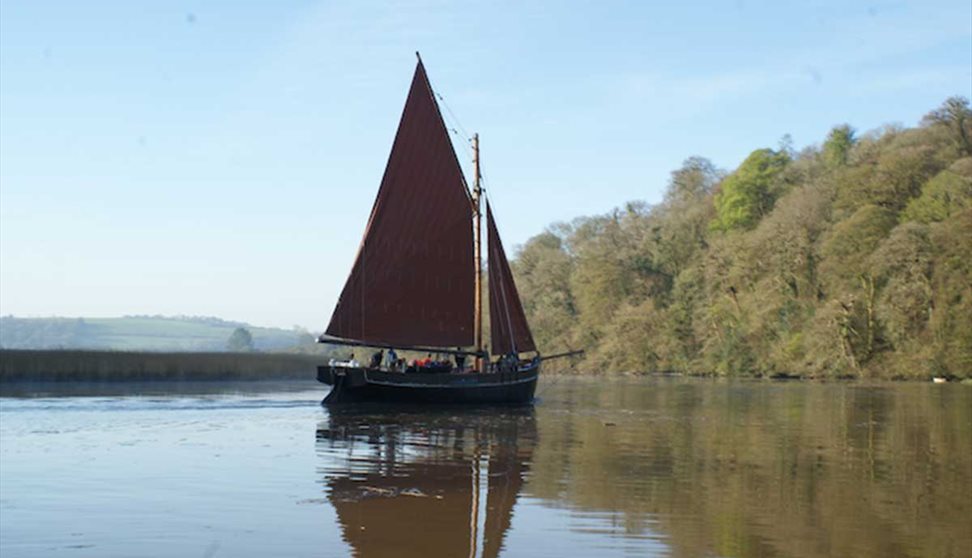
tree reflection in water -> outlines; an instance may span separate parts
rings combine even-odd
[[[612,382],[568,381],[548,393],[537,414],[539,444],[533,456],[531,477],[523,496],[544,501],[566,503],[576,513],[615,513],[629,538],[648,532],[665,533],[670,556],[744,556],[821,558],[831,556],[972,556],[972,390],[970,386],[905,383],[844,383],[631,379]]]

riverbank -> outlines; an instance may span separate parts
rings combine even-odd
[[[327,356],[289,353],[164,352],[95,351],[83,350],[38,350],[0,349],[0,383],[21,382],[90,382],[182,381],[291,380],[312,379],[316,377],[316,367],[327,360]],[[608,372],[594,373],[579,367],[545,367],[542,374],[546,377],[665,377],[728,378],[717,374],[695,373],[631,372]],[[766,376],[744,375],[733,377],[739,379],[786,381],[851,381],[858,380],[931,381],[932,377],[860,377],[849,375],[838,375],[822,377],[787,375]],[[972,378],[946,377],[948,381],[969,383]]]
[[[972,385],[972,377],[948,375],[941,376],[869,375],[838,374],[818,376],[787,374],[748,374],[730,375],[702,372],[694,372],[626,371],[622,372],[592,371],[578,367],[567,368],[542,369],[543,377],[552,378],[566,377],[573,378],[680,378],[726,380],[740,380],[786,382],[794,381],[823,383],[836,382],[912,382],[957,383]]]
[[[294,379],[313,378],[318,364],[324,363],[325,357],[320,355],[276,353],[174,352],[141,352],[62,350],[24,350],[2,349],[0,353],[0,382],[51,381],[141,381],[174,380],[178,381]]]

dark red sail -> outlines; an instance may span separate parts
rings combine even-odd
[[[488,258],[491,350],[494,355],[501,355],[513,352],[519,353],[537,351],[530,331],[505,253],[503,248],[489,204],[487,202],[488,232]]]
[[[472,205],[461,170],[423,66],[419,60],[385,171],[357,257],[326,331],[329,336],[374,343],[447,347],[473,345],[474,268],[472,232]]]

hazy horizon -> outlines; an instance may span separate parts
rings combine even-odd
[[[671,171],[692,155],[707,157],[723,169],[734,169],[754,148],[775,147],[788,133],[797,149],[820,142],[832,126],[847,122],[861,132],[896,122],[912,126],[950,95],[972,96],[972,5],[955,0],[910,4],[824,2],[808,4],[698,2],[680,5],[520,3],[465,5],[431,2],[364,2],[338,6],[298,0],[267,4],[160,2],[29,3],[1,0],[0,16],[0,315],[107,317],[129,315],[201,315],[271,327],[323,329],[349,270],[389,152],[414,66],[415,50],[421,51],[434,87],[445,98],[446,114],[461,161],[468,166],[464,136],[481,133],[486,185],[509,251],[552,223],[607,211],[630,200],[660,201]]]
[[[101,320],[112,319],[139,318],[152,318],[176,320],[185,319],[216,319],[231,324],[240,324],[258,328],[292,330],[297,327],[312,333],[321,334],[327,324],[322,324],[317,327],[308,328],[298,324],[293,324],[289,326],[269,325],[246,320],[233,320],[224,318],[220,316],[189,314],[173,314],[169,315],[157,314],[150,315],[142,314],[89,315],[32,315],[0,314],[0,318],[29,319],[43,320],[48,319],[58,319],[73,320],[82,319],[86,320],[91,319]]]

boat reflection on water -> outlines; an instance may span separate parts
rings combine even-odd
[[[357,556],[451,556],[494,557],[500,554],[536,443],[536,424],[532,407],[475,410],[463,409],[414,410],[398,408],[333,409],[317,429],[317,450],[323,461],[320,471],[328,500],[335,509],[343,537]]]

